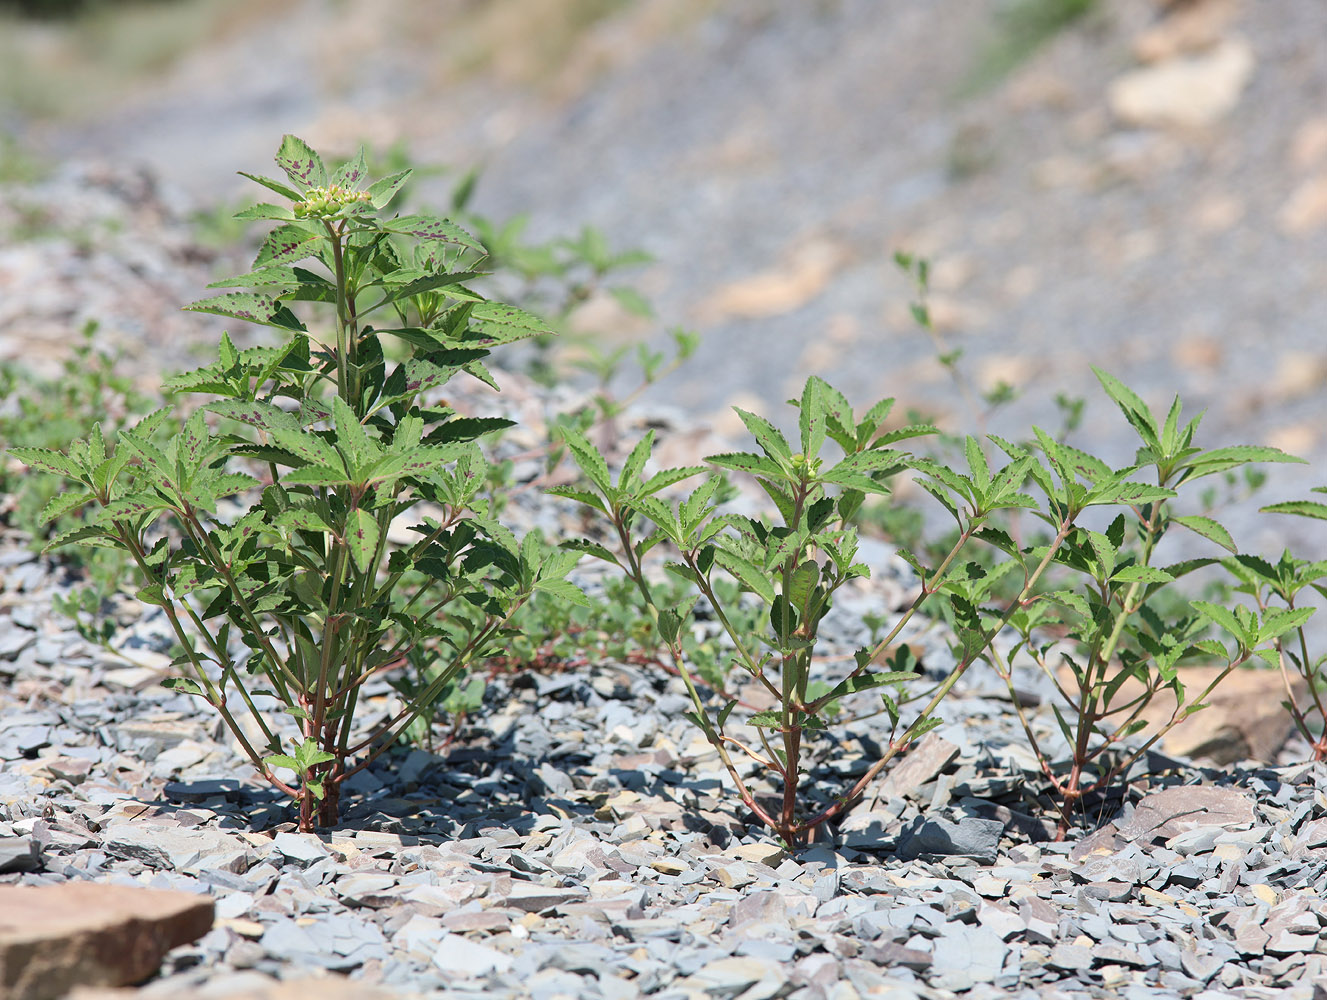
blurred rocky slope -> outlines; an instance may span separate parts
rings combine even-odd
[[[56,156],[148,165],[168,185],[213,202],[236,194],[235,169],[263,170],[278,132],[296,130],[318,145],[407,140],[420,161],[485,164],[478,207],[497,216],[528,210],[533,235],[569,234],[589,222],[621,245],[643,245],[659,260],[642,276],[663,317],[706,333],[700,356],[660,392],[724,430],[732,401],[770,410],[812,371],[858,399],[886,395],[971,428],[933,346],[908,317],[909,286],[891,261],[897,248],[934,260],[932,313],[980,389],[1008,381],[1022,396],[991,419],[990,430],[1020,434],[1031,420],[1054,426],[1056,392],[1089,397],[1088,417],[1075,442],[1123,461],[1133,446],[1127,429],[1096,388],[1089,365],[1108,367],[1158,407],[1179,391],[1193,408],[1207,407],[1206,443],[1272,443],[1314,460],[1315,467],[1276,467],[1261,502],[1293,497],[1324,480],[1327,255],[1327,5],[1300,0],[1271,9],[1248,0],[1101,0],[1004,79],[973,87],[973,68],[993,35],[992,2],[920,4],[907,0],[648,0],[618,5],[552,50],[535,45],[566,26],[533,17],[530,3],[412,5],[398,0],[307,1],[274,6],[266,21],[193,51],[136,95],[80,124],[26,130]],[[1236,538],[1253,548],[1314,539],[1309,524],[1236,515]],[[645,335],[629,318],[593,302],[581,320],[608,340]],[[22,288],[9,263],[0,283]]]

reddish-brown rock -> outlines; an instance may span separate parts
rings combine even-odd
[[[54,886],[0,886],[0,995],[9,1000],[54,1000],[78,985],[115,986],[140,982],[154,973],[168,950],[196,940],[213,926],[213,901],[207,896],[84,882],[73,882]]]

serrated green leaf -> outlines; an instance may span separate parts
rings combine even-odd
[[[705,461],[719,467],[777,479],[789,479],[788,475],[778,463],[769,458],[749,453],[725,453],[705,457]]]
[[[780,729],[783,725],[783,719],[781,713],[776,710],[767,710],[754,713],[748,720],[748,724],[754,727]]]
[[[841,682],[819,701],[826,704],[849,695],[887,685],[892,685],[916,680],[921,676],[915,672],[889,671],[888,672],[866,673],[850,677]]]
[[[658,626],[660,634],[667,644],[672,645],[676,643],[682,623],[681,617],[674,611],[670,609],[661,609],[659,613]]]
[[[386,221],[381,224],[383,231],[412,237],[426,241],[447,243],[484,253],[484,247],[472,236],[459,226],[445,219],[421,215],[410,215]]]
[[[731,713],[738,703],[737,699],[731,699],[720,711],[717,718],[717,726],[721,731]]]
[[[726,548],[715,548],[715,562],[732,575],[744,586],[759,596],[768,604],[773,603],[776,595],[773,585],[760,567],[741,556]]]
[[[709,472],[707,468],[696,466],[662,470],[651,477],[638,491],[639,496],[650,496],[666,488],[693,476]]]
[[[303,324],[283,305],[271,297],[260,293],[240,293],[225,294],[197,301],[183,308],[187,311],[205,312],[240,319],[257,324],[298,332],[307,332]]]
[[[85,491],[75,491],[66,493],[58,493],[46,504],[41,512],[40,516],[42,523],[48,523],[83,506],[96,498],[92,493]]]
[[[290,208],[265,203],[261,203],[236,212],[231,218],[238,220],[253,220],[264,219],[288,221],[296,217]]]
[[[346,526],[345,541],[355,566],[362,573],[369,573],[376,554],[380,534],[377,522],[369,512],[361,508],[357,508],[348,513]]]
[[[1293,463],[1304,464],[1305,460],[1288,454],[1276,448],[1261,446],[1239,445],[1220,448],[1201,453],[1190,460],[1189,464],[1193,471],[1188,479],[1200,478],[1252,463]]]
[[[1090,506],[1108,504],[1122,504],[1135,505],[1173,498],[1177,494],[1172,490],[1152,485],[1125,481],[1095,489],[1089,490],[1083,506]]]
[[[304,199],[301,192],[283,182],[278,181],[271,178],[242,171],[238,171],[239,175],[247,178],[296,202]]]
[[[1193,600],[1192,607],[1201,615],[1228,632],[1240,642],[1242,647],[1247,648],[1254,645],[1252,638],[1231,610],[1205,601]]]
[[[540,579],[535,582],[533,589],[551,594],[578,606],[591,607],[591,602],[582,590],[574,584],[564,579]]]
[[[915,723],[910,731],[910,739],[914,741],[943,724],[943,720],[938,717],[927,717]]]
[[[1129,583],[1171,583],[1175,578],[1169,573],[1155,567],[1132,565],[1121,568],[1110,577],[1113,581]]]
[[[1265,642],[1276,638],[1303,625],[1315,612],[1315,608],[1286,609],[1280,608],[1269,608],[1264,614],[1263,619],[1258,631],[1258,642]]]
[[[8,453],[30,467],[77,481],[82,475],[77,462],[63,453],[51,449],[19,447],[9,449]]]
[[[189,678],[177,677],[172,677],[161,680],[161,687],[180,693],[184,693],[201,697],[207,700],[207,695],[197,682]]]
[[[791,447],[782,433],[771,423],[763,417],[735,406],[734,410],[769,458],[787,460],[791,458],[792,452]]]
[[[334,754],[321,749],[316,741],[312,738],[306,737],[295,753],[296,760],[306,769],[335,759]]]
[[[287,134],[283,138],[275,158],[278,166],[285,172],[292,182],[302,189],[326,186],[328,182],[327,173],[321,157],[304,141],[293,135]]]
[[[513,306],[499,302],[486,301],[473,304],[469,317],[470,327],[481,334],[474,342],[486,347],[508,344],[532,337],[554,333],[546,323],[532,314]]]
[[[576,501],[606,514],[607,511],[601,498],[595,494],[570,487],[552,487],[545,490],[546,495],[558,496]]]
[[[651,453],[654,439],[654,430],[650,429],[632,449],[623,465],[618,481],[620,489],[629,492],[633,490]]]
[[[581,432],[570,428],[563,428],[563,437],[574,460],[584,474],[606,495],[612,495],[611,477],[606,462],[601,454]]]
[[[382,178],[371,185],[368,189],[370,204],[376,209],[381,209],[387,206],[409,179],[413,171],[409,168]]]
[[[1160,444],[1157,427],[1150,410],[1142,399],[1117,378],[1094,366],[1092,370],[1108,395],[1112,399],[1143,438],[1146,444],[1159,450]]]
[[[1327,504],[1310,501],[1290,501],[1270,505],[1260,508],[1260,512],[1291,514],[1319,519],[1327,520]]]
[[[1213,519],[1200,516],[1174,516],[1170,520],[1214,542],[1233,553],[1238,552],[1230,532]],[[1327,506],[1324,506],[1324,517],[1327,517]]]
[[[825,383],[813,375],[805,383],[799,406],[799,428],[802,451],[808,461],[815,458],[819,453],[824,442],[826,434],[826,417],[823,392]]]
[[[255,258],[253,265],[255,270],[281,265],[287,265],[318,255],[329,238],[325,232],[308,223],[291,223],[276,228],[267,235]]]

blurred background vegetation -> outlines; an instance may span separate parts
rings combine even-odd
[[[664,350],[675,326],[701,332],[695,358],[646,397],[737,437],[733,404],[772,411],[809,373],[824,376],[854,400],[888,395],[951,432],[1023,433],[1032,422],[1086,440],[1118,461],[1130,445],[1099,398],[1089,365],[1104,365],[1162,408],[1176,391],[1208,412],[1210,438],[1276,445],[1320,462],[1327,458],[1327,340],[1327,59],[1327,3],[1269,7],[1243,0],[571,0],[0,0],[0,183],[28,186],[0,200],[0,239],[79,239],[30,185],[74,163],[145,169],[191,218],[201,258],[234,246],[254,231],[229,218],[247,191],[235,170],[265,170],[274,137],[288,130],[345,155],[364,142],[381,157],[435,169],[418,181],[418,201],[444,207],[456,183],[474,172],[468,209],[529,270],[530,295],[548,294],[536,252],[596,231],[613,251],[645,250],[629,280],[580,287],[563,320],[582,340],[545,364],[545,375],[605,380],[587,341],[604,357],[641,344]],[[0,359],[60,349],[22,317],[0,310]],[[914,323],[912,281],[893,264],[898,250],[931,260],[928,331]],[[1313,472],[1279,467],[1267,489],[1292,495],[1316,483]],[[1248,543],[1281,538],[1247,521]]]

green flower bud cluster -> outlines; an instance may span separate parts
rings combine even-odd
[[[294,204],[294,212],[298,218],[313,217],[322,218],[334,216],[347,205],[356,202],[367,202],[370,197],[369,192],[345,189],[335,184],[324,187],[310,188],[305,200]]]

